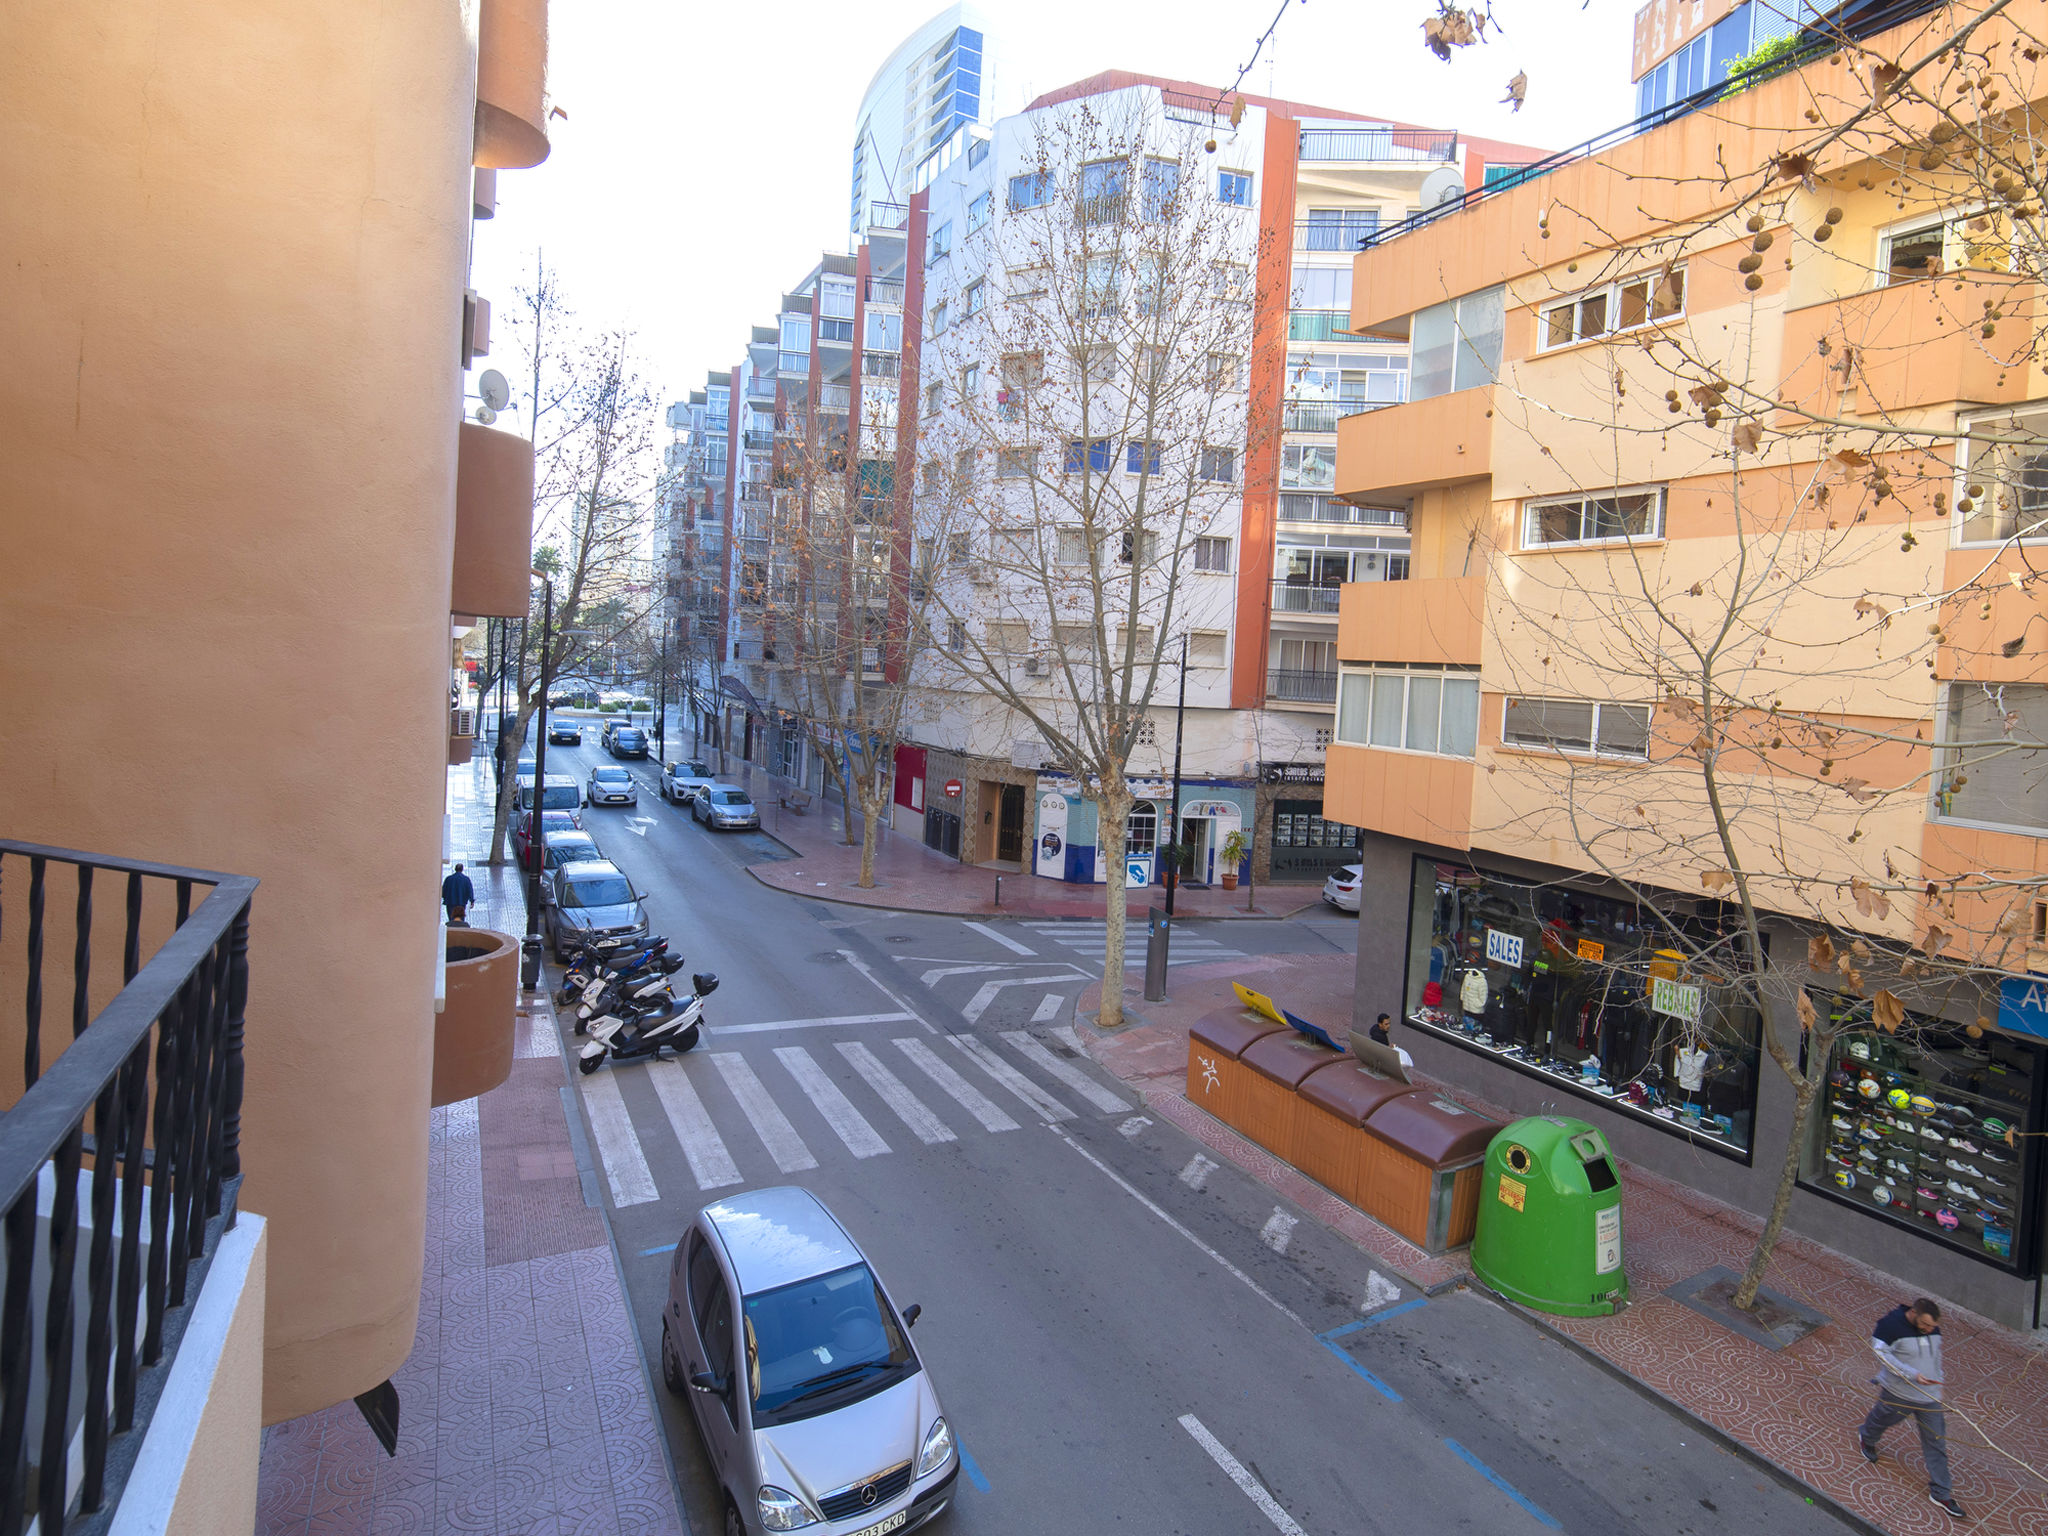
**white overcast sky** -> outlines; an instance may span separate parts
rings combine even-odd
[[[845,251],[854,112],[873,73],[896,44],[941,8],[939,0],[773,0],[732,7],[693,0],[552,0],[550,96],[569,116],[552,122],[552,155],[539,169],[500,174],[498,218],[477,226],[473,283],[502,310],[543,250],[584,324],[634,328],[648,376],[669,400],[739,360],[750,326],[772,321],[780,292],[808,272],[822,251]],[[1499,0],[1506,32],[1441,64],[1422,47],[1420,23],[1432,0],[1292,0],[1268,49],[1244,81],[1248,91],[1556,149],[1621,124],[1634,114],[1628,73],[1634,0]],[[1009,70],[995,83],[997,112],[1012,112],[1036,94],[1112,67],[1226,86],[1272,18],[1279,0],[982,0]],[[1527,106],[1517,115],[1500,102],[1516,71],[1528,73]]]

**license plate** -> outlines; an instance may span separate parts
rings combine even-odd
[[[852,1536],[880,1536],[884,1533],[897,1530],[907,1523],[910,1511],[906,1508],[878,1523],[849,1534]]]

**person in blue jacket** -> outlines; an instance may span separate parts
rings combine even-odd
[[[1858,1431],[1858,1446],[1867,1462],[1878,1461],[1877,1443],[1887,1430],[1910,1416],[1915,1423],[1929,1480],[1929,1500],[1954,1519],[1965,1519],[1965,1511],[1952,1495],[1942,1400],[1943,1372],[1939,1306],[1930,1299],[1922,1298],[1888,1311],[1875,1325],[1871,1344],[1881,1369],[1873,1384],[1879,1388],[1878,1398]]]
[[[465,925],[465,911],[475,900],[473,883],[464,871],[464,864],[457,862],[451,874],[444,879],[441,888],[441,900],[448,913],[448,920],[451,926]]]

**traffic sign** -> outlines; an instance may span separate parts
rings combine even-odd
[[[945,796],[956,798],[960,796],[963,790],[962,780],[950,779],[943,784],[943,792]]]

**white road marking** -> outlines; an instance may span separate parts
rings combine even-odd
[[[944,965],[925,970],[920,977],[921,984],[929,988],[935,986],[938,981],[951,976],[970,974],[983,974],[1005,971],[1019,968],[1019,962],[985,962],[981,963]]]
[[[1402,1293],[1400,1285],[1387,1279],[1376,1271],[1370,1271],[1366,1294],[1360,1308],[1361,1312],[1372,1312],[1399,1300]]]
[[[841,949],[838,953],[873,986],[931,1034],[939,1034],[938,1029],[916,1011],[910,1003],[879,980],[870,967],[851,950]]]
[[[655,1201],[659,1195],[633,1128],[615,1076],[608,1070],[584,1080],[584,1101],[597,1147],[616,1207]]]
[[[673,1130],[684,1151],[693,1176],[700,1190],[741,1183],[741,1175],[681,1063],[677,1061],[650,1062],[646,1073],[662,1103]]]
[[[1055,1055],[1039,1041],[1023,1031],[1005,1031],[1001,1037],[1031,1064],[1060,1081],[1105,1113],[1127,1113],[1132,1106],[1072,1064]]]
[[[948,1039],[953,1046],[979,1066],[1041,1118],[1052,1121],[1075,1118],[1075,1113],[1036,1085],[999,1057],[977,1038],[965,1035],[949,1035]]]
[[[1031,1023],[1046,1023],[1056,1018],[1064,1001],[1063,995],[1056,993],[1048,993],[1043,998],[1031,1018]]]
[[[1191,1189],[1199,1191],[1203,1188],[1209,1174],[1219,1166],[1216,1162],[1199,1153],[1193,1155],[1177,1176],[1182,1183]]]
[[[965,921],[963,926],[979,933],[1013,952],[1027,956],[1035,956],[1037,952],[1029,947],[1008,937],[986,924],[976,921]]]
[[[914,1022],[916,1017],[908,1012],[882,1013],[761,1022],[733,1025],[721,1025],[713,1028],[712,1033],[719,1036],[738,1033],[767,1032],[837,1026],[850,1026],[881,1023]]]
[[[1075,1028],[1071,1024],[1054,1027],[1049,1033],[1079,1056],[1087,1057],[1089,1053],[1085,1049]]]
[[[888,1153],[889,1146],[803,1047],[776,1047],[775,1054],[813,1104],[855,1157],[862,1158]]]
[[[900,1120],[927,1146],[956,1140],[954,1133],[927,1107],[860,1041],[841,1041],[836,1048]]]
[[[628,828],[644,839],[647,835],[648,831],[655,823],[652,819],[629,818],[626,823]]]
[[[893,1043],[940,1088],[977,1119],[984,1129],[994,1133],[1019,1129],[1018,1122],[966,1080],[948,1063],[937,1056],[924,1042],[913,1037],[895,1039]]]
[[[1284,1536],[1307,1536],[1302,1527],[1285,1511],[1271,1494],[1215,1437],[1193,1414],[1186,1414],[1177,1419],[1181,1426]]]
[[[971,1024],[977,1021],[1005,988],[1028,985],[1040,985],[1069,979],[1060,975],[1039,976],[989,982],[982,986],[962,1010],[962,1019]]]
[[[1287,1251],[1293,1229],[1298,1223],[1298,1219],[1277,1206],[1262,1228],[1259,1239],[1276,1254],[1284,1255]]]
[[[1146,1116],[1133,1116],[1119,1124],[1118,1133],[1125,1138],[1132,1138],[1152,1123]]]
[[[713,1053],[711,1059],[780,1171],[786,1173],[816,1168],[818,1164],[797,1132],[778,1107],[744,1058],[736,1053]]]

